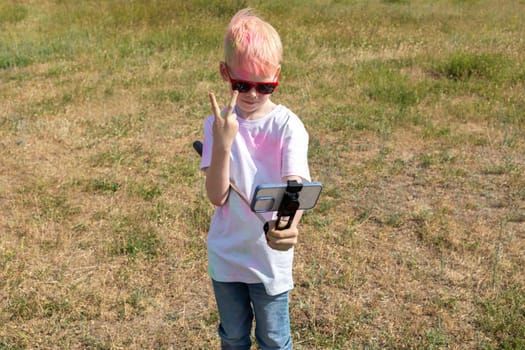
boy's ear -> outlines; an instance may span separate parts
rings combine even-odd
[[[219,66],[219,70],[222,78],[224,81],[229,81],[228,68],[225,62],[223,61],[221,61]]]

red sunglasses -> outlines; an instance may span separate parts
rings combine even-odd
[[[242,80],[233,79],[230,75],[229,71],[227,71],[228,76],[232,87],[232,90],[236,90],[240,93],[244,93],[249,92],[253,87],[259,94],[272,94],[278,86],[279,82],[254,82]]]

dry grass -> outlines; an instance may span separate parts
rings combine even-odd
[[[286,50],[282,85],[274,98],[300,114],[311,135],[310,159],[313,177],[326,185],[319,206],[304,217],[300,243],[296,249],[295,282],[290,305],[296,349],[517,349],[525,347],[525,242],[525,131],[524,2],[494,1],[245,2],[97,1],[8,1],[0,4],[0,296],[0,349],[217,349],[217,315],[206,269],[205,236],[212,208],[204,197],[203,180],[191,142],[202,137],[202,121],[209,112],[206,91],[215,90],[224,102],[227,94],[217,74],[222,30],[238,6],[254,6],[282,32]]]

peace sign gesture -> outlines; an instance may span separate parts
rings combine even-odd
[[[233,91],[231,101],[225,110],[221,111],[216,101],[214,93],[210,92],[209,96],[214,116],[215,116],[213,126],[213,137],[215,146],[217,146],[229,151],[236,135],[238,131],[239,125],[237,117],[233,112],[237,99],[238,91]]]

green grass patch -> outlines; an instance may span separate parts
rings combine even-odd
[[[401,73],[401,69],[406,63],[399,61],[370,61],[358,66],[356,74],[359,81],[366,81],[367,85],[363,88],[363,93],[371,99],[380,103],[396,105],[399,109],[405,109],[418,103],[423,97],[423,90],[414,83],[405,75]]]
[[[495,340],[494,344],[487,345],[487,349],[520,349],[525,348],[525,292],[522,286],[515,285],[505,289],[502,293],[492,297],[480,300],[479,305],[481,312],[478,322],[481,328],[490,338]]]
[[[77,35],[83,35],[80,33],[71,32],[73,33],[59,34],[58,38],[50,34],[40,37],[29,37],[23,36],[19,38],[10,38],[0,34],[0,69],[15,68],[13,67],[22,68],[35,63],[40,63],[61,60],[69,60],[74,58],[78,51],[82,49],[81,44],[82,38],[78,38]]]
[[[26,6],[22,4],[5,2],[5,3],[0,4],[0,28],[5,24],[18,23],[22,21],[27,18],[29,12]]]
[[[98,193],[109,194],[117,192],[122,186],[119,182],[107,177],[89,179],[85,181],[83,188],[84,191],[92,193]]]
[[[196,233],[205,233],[209,230],[209,225],[213,212],[213,208],[209,202],[209,200],[201,194],[191,204],[184,207],[183,224],[187,226],[192,235]]]
[[[162,251],[164,243],[153,228],[145,221],[140,217],[135,218],[125,215],[111,217],[112,234],[113,242],[109,252],[118,255],[125,255],[131,258],[137,258],[140,254],[149,259],[157,257]]]
[[[128,190],[130,194],[135,195],[147,201],[151,201],[162,194],[162,191],[160,187],[157,183],[131,182],[127,184]]]
[[[102,124],[89,121],[85,121],[86,129],[85,133],[92,137],[97,138],[123,138],[142,131],[147,118],[146,113],[142,112],[136,114],[126,113],[114,115],[107,118]]]
[[[420,210],[412,215],[411,219],[416,225],[415,231],[420,241],[425,245],[434,249],[439,252],[447,251],[456,247],[453,239],[451,235],[450,225],[448,219],[451,214],[447,208],[438,208],[432,211],[424,210]]]
[[[32,60],[29,55],[22,53],[14,53],[10,51],[0,48],[0,69],[12,68],[15,67],[24,67],[30,64]]]
[[[381,134],[387,134],[391,132],[393,128],[399,126],[404,123],[401,118],[403,116],[397,108],[392,108],[388,106],[380,106],[370,103],[371,104],[348,105],[330,105],[325,107],[316,121],[315,126],[323,130],[331,132],[344,132],[349,133],[353,131],[370,131]]]
[[[32,186],[24,187],[17,190],[18,193],[24,206],[33,208],[32,219],[37,222],[53,221],[59,223],[67,221],[79,213],[79,208],[72,205],[65,190],[56,193],[49,191],[46,184],[35,184]]]
[[[471,79],[479,79],[498,82],[507,81],[511,77],[513,62],[501,54],[483,53],[478,54],[470,52],[457,52],[442,60],[435,63],[432,72],[438,76],[455,81],[467,81]]]
[[[7,304],[7,306],[5,310],[8,316],[8,319],[13,320],[17,319],[27,321],[39,316],[40,315],[41,307],[40,303],[38,299],[38,295],[36,291],[26,291],[28,292],[19,291],[18,293],[14,294]]]
[[[124,166],[128,166],[140,164],[147,167],[148,163],[144,159],[148,157],[141,144],[136,144],[129,146],[122,146],[115,142],[115,143],[108,146],[107,149],[102,150],[93,154],[88,157],[88,164],[94,167],[106,167],[110,168]]]
[[[169,184],[182,184],[187,186],[191,186],[199,179],[200,171],[200,164],[196,160],[191,158],[186,155],[175,155],[172,161],[168,164],[163,165],[160,170],[161,170],[160,177],[163,181]]]

